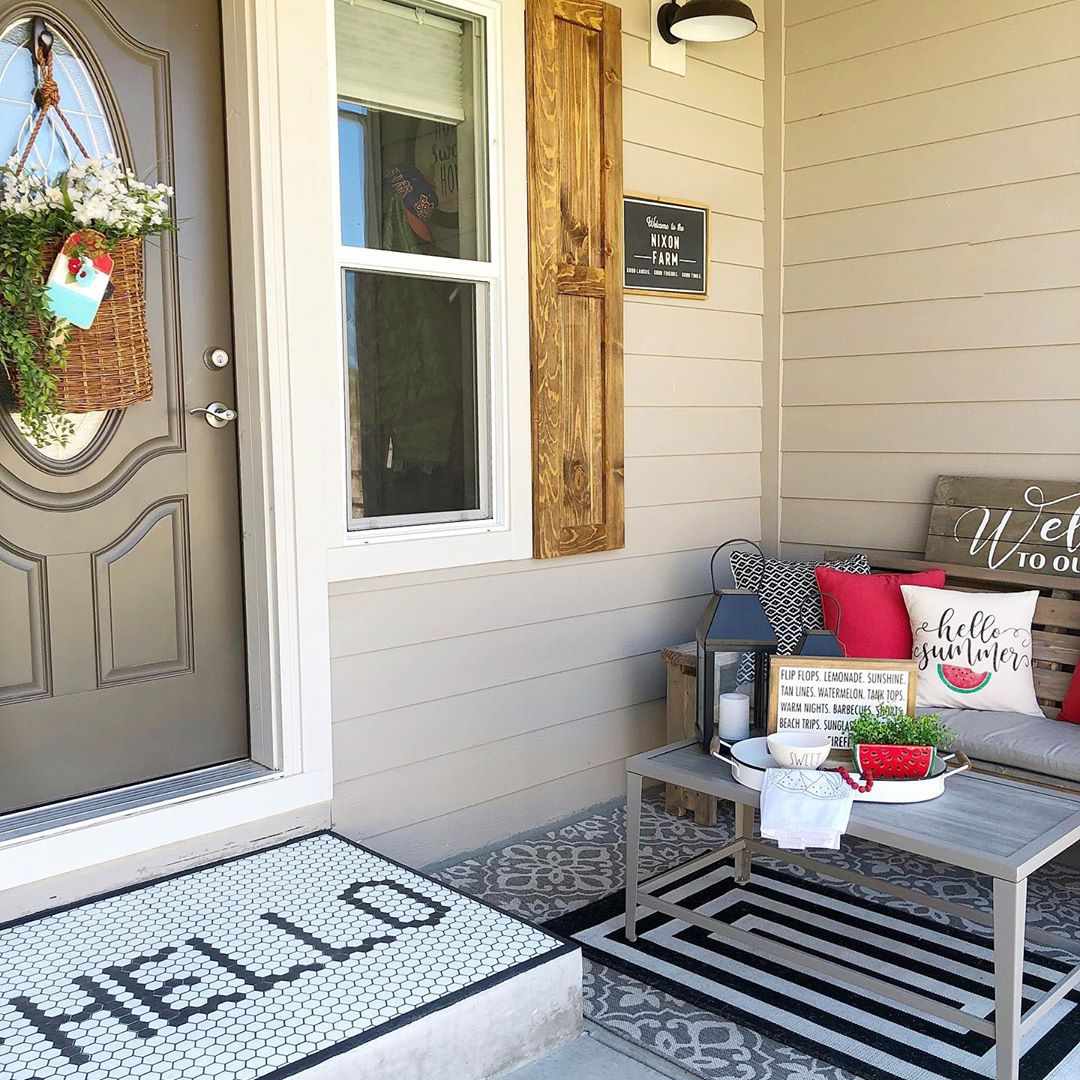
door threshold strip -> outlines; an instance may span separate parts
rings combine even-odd
[[[272,775],[273,770],[247,759],[209,767],[190,772],[65,801],[47,806],[0,815],[0,843],[75,824],[192,795],[207,793],[217,789]]]

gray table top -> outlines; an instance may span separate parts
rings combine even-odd
[[[947,781],[945,794],[931,802],[895,805],[855,802],[848,830],[850,835],[1008,881],[1020,881],[1080,839],[1080,798],[996,777],[965,773]],[[760,793],[733,780],[729,766],[705,754],[696,742],[680,742],[632,757],[626,762],[626,772],[678,785],[745,805],[759,805]]]

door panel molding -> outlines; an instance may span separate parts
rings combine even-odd
[[[47,567],[45,558],[23,550],[8,542],[0,535],[0,581],[12,571],[24,575],[26,590],[25,620],[29,631],[28,644],[29,679],[0,686],[0,704],[9,704],[52,696],[52,670],[49,633]],[[21,621],[18,602],[13,601],[10,609],[5,602],[5,627],[0,629],[0,643],[5,641],[4,630],[17,620]],[[8,586],[0,584],[0,592],[7,598],[14,598],[14,593]],[[10,642],[3,648],[10,657]]]
[[[128,529],[109,545],[92,554],[93,603],[99,688],[144,681],[194,671],[193,637],[187,496],[180,495],[163,499],[147,508]],[[162,603],[173,606],[172,628],[174,635],[170,641],[141,640],[142,647],[152,653],[156,648],[169,655],[147,655],[125,662],[125,652],[130,654],[141,627],[126,625],[116,611],[125,607],[131,612],[132,604],[117,604],[117,592],[135,587],[144,593],[144,600],[160,616]],[[170,536],[169,551],[148,553],[141,550],[161,527],[168,528]],[[142,576],[146,583],[123,581],[120,574]],[[155,595],[155,590],[171,589],[171,597],[162,591]],[[146,565],[156,557],[159,565]],[[140,565],[125,567],[135,559]]]
[[[14,449],[36,470],[56,475],[66,475],[80,471],[94,462],[108,447],[124,414],[124,410],[110,410],[101,420],[99,428],[85,448],[68,459],[58,460],[49,457],[23,438],[7,408],[0,408],[0,429]],[[0,485],[12,495],[5,482],[6,477],[0,476]]]
[[[135,448],[102,480],[85,488],[71,492],[53,492],[41,491],[0,465],[0,489],[31,508],[64,512],[72,512],[89,509],[105,501],[121,490],[146,464],[160,456],[180,452],[184,449],[183,445],[169,437],[161,437],[145,441]]]

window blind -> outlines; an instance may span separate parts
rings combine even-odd
[[[338,95],[376,108],[456,124],[465,120],[465,24],[417,7],[380,0],[335,0],[337,85]]]

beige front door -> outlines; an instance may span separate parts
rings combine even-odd
[[[155,389],[153,400],[121,410],[79,417],[77,436],[64,451],[37,449],[21,435],[10,387],[2,385],[0,408],[0,814],[247,757],[248,729],[237,457],[237,424],[214,428],[189,411],[215,401],[235,405],[229,275],[220,18],[217,0],[53,0],[48,5],[0,0],[0,153],[5,160],[21,137],[33,70],[28,43],[33,15],[44,15],[55,40],[55,68],[65,110],[91,155],[114,151],[141,176],[173,184],[179,235],[146,244],[146,280]],[[63,135],[47,124],[30,164],[38,169],[62,167]],[[222,369],[204,364],[204,354],[217,347],[231,359]]]

